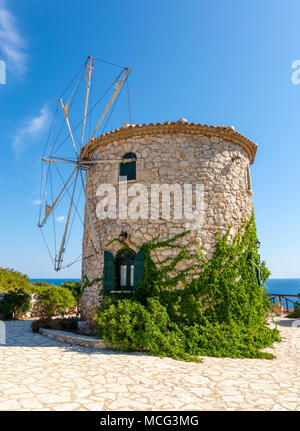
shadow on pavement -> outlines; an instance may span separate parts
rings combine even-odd
[[[82,346],[63,343],[49,338],[38,333],[31,332],[31,324],[34,319],[31,320],[23,320],[5,321],[5,344],[0,344],[0,348],[9,346],[14,347],[31,347],[35,348],[46,347],[54,347],[62,349],[65,351],[76,352],[84,354],[98,355],[143,356],[149,356],[143,352],[121,352],[110,349],[104,350],[98,350]]]

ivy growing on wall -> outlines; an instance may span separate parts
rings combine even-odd
[[[138,247],[132,243],[128,243],[128,247],[144,251],[145,259],[144,274],[138,287],[130,294],[116,294],[102,291],[100,305],[95,316],[98,335],[112,346],[120,350],[131,351],[141,348],[155,355],[172,357],[176,359],[198,361],[201,355],[238,358],[262,358],[271,359],[273,355],[261,350],[272,345],[276,341],[280,341],[278,329],[271,329],[265,325],[265,320],[270,308],[270,303],[263,285],[270,273],[264,262],[260,262],[257,250],[257,238],[254,214],[252,214],[232,239],[230,228],[223,237],[219,231],[216,235],[216,246],[212,259],[207,260],[195,241],[188,241],[182,246],[188,231],[165,241],[160,241],[159,237]],[[155,254],[158,249],[173,250],[173,255],[161,260],[155,259]]]

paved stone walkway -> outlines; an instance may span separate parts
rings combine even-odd
[[[300,410],[300,327],[288,327],[283,325],[291,325],[291,321],[283,322],[280,328],[284,341],[275,345],[276,360],[204,358],[203,363],[185,363],[167,358],[162,359],[141,354],[125,354],[113,352],[96,352],[84,347],[65,345],[34,333],[30,329],[30,321],[6,321],[7,345],[0,345],[0,410],[162,410],[166,409],[177,410]]]

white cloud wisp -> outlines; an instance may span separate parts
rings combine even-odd
[[[18,129],[16,133],[13,137],[12,147],[16,156],[19,156],[22,151],[32,144],[34,139],[35,139],[43,132],[44,132],[49,123],[50,113],[48,107],[45,105],[40,111],[40,113],[35,117],[26,121],[23,126]]]
[[[60,223],[63,223],[65,221],[66,217],[64,216],[59,216],[55,218],[56,221]]]
[[[12,13],[7,8],[5,0],[0,0],[0,52],[4,58],[2,58],[7,64],[8,69],[12,71],[16,75],[23,76],[26,71],[27,67],[27,62],[26,43],[24,39],[20,34],[16,20]]]

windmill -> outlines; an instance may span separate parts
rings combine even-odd
[[[71,262],[63,265],[67,246],[76,215],[83,222],[79,203],[81,198],[92,235],[92,242],[96,254],[101,252],[101,245],[95,227],[95,223],[91,209],[85,190],[85,172],[93,165],[104,163],[120,163],[122,159],[108,160],[88,160],[85,156],[87,146],[89,139],[93,138],[110,110],[110,116],[123,88],[127,83],[129,114],[130,110],[128,78],[131,68],[110,63],[93,57],[89,57],[58,101],[55,114],[42,160],[42,171],[39,220],[38,225],[40,229],[55,270],[58,271],[71,265],[81,260],[81,255]],[[95,61],[97,61],[119,67],[121,70],[107,89],[93,104],[92,99],[92,76]],[[84,101],[82,119],[74,128],[70,113],[75,98],[86,77],[86,85],[83,90]],[[109,91],[113,92],[96,126],[92,128],[91,114],[99,104],[108,95]],[[44,230],[47,224],[51,226],[54,239],[52,246],[48,243]],[[72,88],[73,89],[65,102],[63,96]],[[64,215],[57,217],[57,209],[64,211]],[[89,137],[86,129],[88,120],[90,121],[90,128]],[[59,113],[62,118],[62,123],[58,119]],[[62,139],[64,129],[67,135]],[[57,222],[61,223],[58,229],[56,226]],[[50,143],[50,153],[48,149]]]

